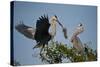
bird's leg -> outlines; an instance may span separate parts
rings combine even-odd
[[[47,51],[46,56],[48,53],[48,43],[47,46]]]
[[[43,48],[41,48],[40,53],[40,57],[42,54]]]
[[[51,38],[51,43],[53,43],[53,38]]]
[[[47,53],[48,51],[48,43],[47,45]]]
[[[50,41],[51,41],[52,45],[54,42],[54,37],[52,37]]]
[[[40,57],[42,54],[42,52],[45,45],[43,43],[43,45],[40,51]]]

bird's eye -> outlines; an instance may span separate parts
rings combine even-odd
[[[79,25],[82,26],[82,24]]]

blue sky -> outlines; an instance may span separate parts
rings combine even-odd
[[[82,43],[86,43],[91,41],[93,43],[89,45],[87,45],[95,50],[97,46],[97,10],[96,6],[86,6],[78,5],[58,4],[41,3],[29,2],[17,2],[16,0],[14,7],[14,27],[15,25],[16,24],[20,22],[18,21],[24,21],[24,24],[34,27],[35,27],[36,20],[42,15],[47,14],[48,14],[49,18],[54,15],[57,15],[60,22],[67,28],[68,32],[68,38],[67,40],[65,39],[64,38],[61,27],[58,24],[57,29],[57,33],[55,37],[55,40],[66,44],[70,44],[67,46],[70,46],[71,45],[70,38],[76,27],[80,22],[84,25],[85,29],[85,31],[79,35],[80,39],[81,39]],[[35,49],[33,52],[32,48],[35,44],[36,46],[36,42],[25,37],[18,32],[14,29],[14,55],[15,59],[21,63],[22,64],[43,64],[40,60],[38,54],[39,53],[39,49]],[[36,57],[33,57],[32,54],[35,56],[36,54]]]

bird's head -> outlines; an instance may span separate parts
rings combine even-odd
[[[74,35],[75,36],[79,35],[80,33],[84,32],[84,25],[81,23],[80,22],[76,28]]]
[[[50,23],[56,23],[58,20],[57,16],[55,15],[51,17],[51,21],[53,22]]]
[[[84,25],[81,23],[78,24],[79,27]]]
[[[83,32],[84,30],[84,26],[81,22],[80,24],[79,22],[78,27],[79,32]]]
[[[59,18],[55,15],[51,17],[51,24],[57,24],[58,23],[63,29],[63,26],[58,19]]]

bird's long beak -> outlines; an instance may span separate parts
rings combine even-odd
[[[67,36],[67,29],[65,28],[64,27],[59,21],[60,20],[57,20],[58,24],[62,27],[62,30],[64,34],[64,36],[67,40],[68,37]]]
[[[57,20],[58,24],[63,28],[61,29],[65,28],[63,26],[59,21],[60,20]]]

